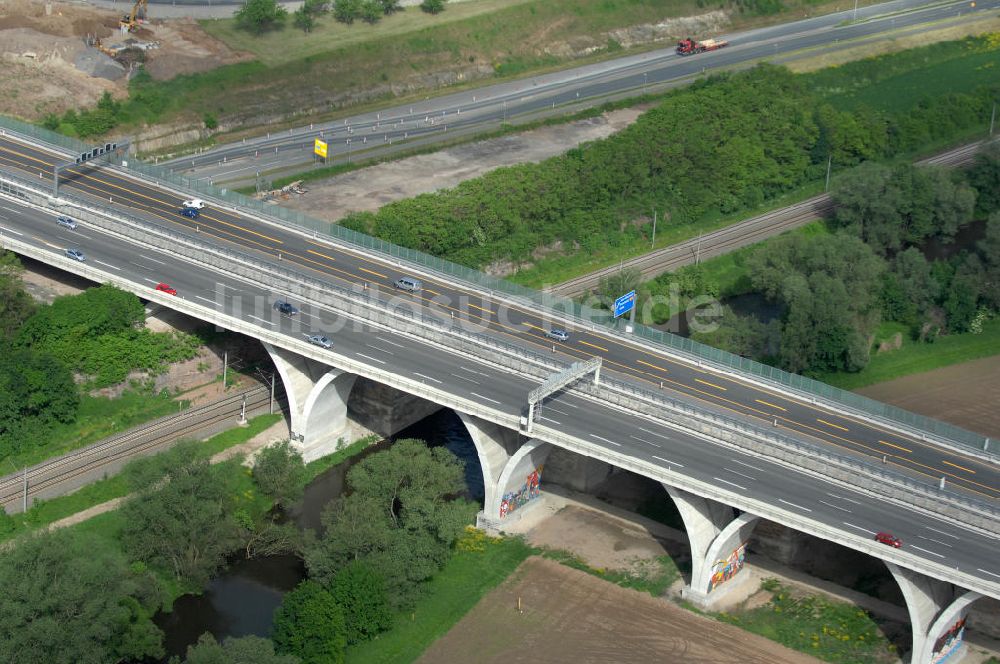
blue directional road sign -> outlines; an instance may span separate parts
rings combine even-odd
[[[614,317],[616,318],[630,311],[635,305],[636,295],[636,291],[632,289],[632,291],[616,299],[614,306]]]

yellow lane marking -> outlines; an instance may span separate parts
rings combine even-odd
[[[755,399],[756,402],[782,411],[787,411],[787,409],[783,407],[777,405],[760,399]]]
[[[608,349],[586,341],[580,340],[579,343],[596,349],[604,352],[608,352]]]
[[[331,261],[337,260],[333,257],[311,249],[308,249],[307,252],[308,253],[322,257]]]
[[[387,275],[367,269],[363,267],[358,267],[359,270],[378,277],[386,279],[388,278]]]
[[[970,469],[950,462],[946,460],[942,460],[942,464],[943,463],[948,465],[970,473],[975,474],[976,471]]]
[[[432,289],[427,288],[423,288],[424,291],[431,294],[432,295],[436,296],[442,294]],[[358,269],[365,270],[365,268],[360,268]]]
[[[489,314],[494,314],[496,313],[492,310],[487,308],[481,307],[470,302],[471,303],[467,303],[468,306],[485,312]]]
[[[912,450],[902,446],[885,441],[880,439],[878,442],[885,445],[901,450],[908,453],[912,453]]]
[[[715,388],[716,388],[726,392],[727,388],[711,382],[703,380],[699,378],[695,378],[695,381]]]
[[[850,431],[845,427],[827,421],[817,417],[817,421],[828,426],[845,431]]]
[[[636,362],[644,365],[663,372],[669,372],[666,368],[655,365],[640,359]]]

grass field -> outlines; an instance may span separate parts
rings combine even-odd
[[[345,661],[349,664],[401,664],[414,661],[432,643],[445,633],[457,622],[490,590],[506,579],[534,550],[520,539],[514,538],[495,539],[484,536],[480,531],[471,530],[457,545],[457,550],[442,570],[427,583],[422,596],[413,611],[396,616],[396,624],[392,629],[373,640],[347,648]]]
[[[851,390],[909,375],[1000,353],[1000,318],[985,322],[981,334],[964,333],[942,336],[932,343],[922,343],[911,340],[903,329],[903,343],[902,348],[880,354],[873,354],[869,364],[862,372],[826,374],[819,376],[817,380],[845,389]],[[880,339],[890,336],[899,329],[890,323],[883,326],[875,336]]]

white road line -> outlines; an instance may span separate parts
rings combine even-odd
[[[442,381],[437,379],[420,373],[414,372],[414,376],[415,375],[438,384],[442,384]]]
[[[950,544],[948,544],[939,540],[923,536],[918,536],[919,538],[939,544],[950,548],[954,547]]]
[[[380,337],[376,335],[376,339],[394,346],[401,348],[406,348],[406,346],[391,340]]]
[[[847,522],[841,522],[847,526],[869,534],[873,536],[876,535],[876,532]]]
[[[480,382],[466,376],[461,375],[452,373],[450,375],[477,385],[481,385]]]
[[[672,466],[676,466],[680,468],[684,468],[684,465],[658,456],[650,455],[655,459],[662,461]]]
[[[640,427],[638,428],[642,431],[651,435],[668,440],[672,439],[668,436]]]
[[[214,305],[218,304],[215,301],[201,296],[193,296],[196,298],[212,304]]]
[[[18,213],[22,213],[25,211],[21,210],[15,209],[4,206],[0,206],[0,207],[11,212]]]
[[[312,314],[306,313],[300,310],[299,313],[300,316],[311,319],[318,319],[318,317]]]
[[[754,466],[750,464],[734,458],[730,460],[735,463],[760,472],[767,472],[762,469],[758,467]]]
[[[470,392],[469,394],[499,405],[503,405],[499,401],[489,398],[479,394],[478,393]]]
[[[823,504],[838,510],[840,510],[851,514],[851,510],[828,502],[823,500],[818,501]]]
[[[149,278],[143,277],[143,280],[147,281],[147,282],[156,284],[160,282],[157,281]]]
[[[381,364],[386,364],[386,362],[382,360],[373,357],[360,353],[355,353],[359,356],[378,363]]]
[[[1000,578],[1000,574],[999,574],[979,568],[976,570],[995,577]]]
[[[130,265],[131,264],[142,269],[149,271],[154,271],[153,268],[140,264],[133,262],[130,261]]]
[[[13,234],[19,236],[23,236],[22,232],[15,231],[11,229],[6,228],[2,228],[1,230],[4,232]]]
[[[746,488],[733,482],[721,478],[716,477],[712,478],[718,481],[738,488],[745,491],[747,490]]]
[[[619,443],[591,433],[590,436],[597,439],[607,443],[612,444],[616,446],[621,446]]]
[[[562,411],[549,405],[545,405],[546,410],[548,410],[559,413],[565,415],[569,415],[571,414],[565,411]]]
[[[579,409],[579,406],[571,403],[560,401],[560,405],[562,405]]]
[[[541,420],[545,420],[549,422],[551,422],[558,425],[561,425],[561,422],[552,419],[544,416],[539,415],[539,419]]]
[[[756,478],[734,470],[724,467],[723,469],[727,471],[753,481],[756,481]]]
[[[139,254],[139,257],[162,265],[165,265],[166,263],[162,261],[153,258],[145,255]]]
[[[808,508],[789,502],[779,498],[779,502],[783,503],[790,506],[803,510],[807,512],[811,512],[812,510]]]
[[[852,503],[856,505],[860,505],[863,504],[858,501],[847,498],[846,497],[831,493],[827,493],[828,496],[842,500]]]
[[[936,556],[940,558],[945,558],[945,556],[941,554],[925,549],[916,545],[911,545],[910,548],[919,550],[932,555]]]
[[[120,271],[120,268],[110,264],[95,259],[94,262],[96,263],[112,269]]]
[[[369,344],[365,344],[369,348],[371,348],[390,355],[394,355],[394,353],[393,352],[383,348]]]
[[[256,320],[261,321],[260,322],[273,327],[273,323],[270,321],[252,315],[248,315],[248,317]]]
[[[482,376],[489,377],[489,375],[483,372],[463,366],[457,367],[462,370]]]
[[[641,442],[657,448],[660,448],[661,446],[657,444],[635,436],[630,434],[630,438]]]
[[[70,232],[83,238],[88,240],[92,239],[91,236],[86,235],[77,231],[70,231]]]
[[[929,526],[925,526],[926,529],[952,538],[957,540],[961,539],[959,537],[950,533],[945,532]]]

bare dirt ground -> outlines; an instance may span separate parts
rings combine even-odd
[[[857,390],[861,394],[905,409],[954,424],[958,426],[990,436],[1000,436],[1000,411],[996,406],[1000,401],[1000,355],[988,357],[896,379]]]
[[[318,218],[335,221],[355,211],[374,211],[389,203],[444,188],[451,188],[462,182],[500,167],[539,161],[561,154],[585,142],[607,137],[634,122],[645,109],[636,107],[614,111],[597,117],[566,124],[539,128],[526,132],[448,148],[431,154],[421,155],[370,167],[309,184],[307,195],[292,198],[282,204]]]
[[[534,556],[525,561],[511,577],[485,597],[466,616],[419,659],[420,664],[450,664],[454,662],[504,663],[527,660],[557,664],[674,662],[724,664],[728,663],[805,664],[819,661],[764,639],[635,591],[624,589],[579,571]],[[517,610],[519,597],[523,611]]]
[[[74,61],[88,50],[93,58],[110,63],[110,59],[85,43],[88,35],[99,38],[107,45],[126,41],[118,29],[118,20],[128,3],[119,3],[119,9],[100,9],[86,4],[27,0],[6,0],[0,3],[0,79],[0,112],[35,121],[50,113],[60,115],[67,110],[92,107],[105,91],[110,92],[117,98],[125,97],[127,84],[124,72],[116,81],[94,76],[74,66]],[[156,78],[169,78],[179,74],[203,71],[248,58],[247,54],[234,53],[221,42],[209,36],[191,19],[176,19],[167,22],[153,19],[129,37],[148,42],[159,42],[159,47],[147,52],[147,71]]]

